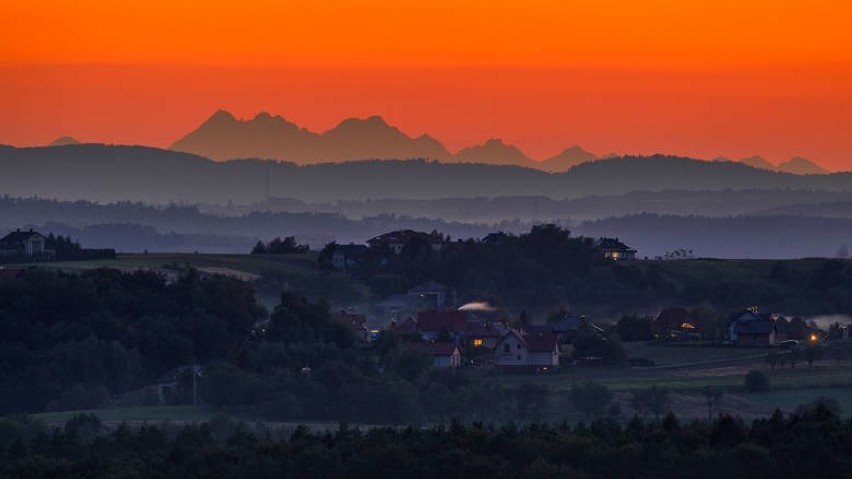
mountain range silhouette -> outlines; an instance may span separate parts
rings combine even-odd
[[[333,128],[322,133],[312,132],[280,116],[262,112],[248,120],[238,119],[226,110],[218,110],[197,128],[171,145],[172,150],[196,154],[217,161],[250,158],[281,160],[304,165],[370,159],[408,159],[415,158],[430,159],[448,163],[474,163],[505,166],[519,166],[553,172],[562,172],[581,164],[608,158],[614,155],[598,156],[575,144],[550,158],[538,161],[529,157],[515,145],[507,144],[498,138],[489,139],[485,143],[464,148],[454,154],[439,141],[427,134],[412,138],[379,116],[345,119]],[[776,166],[759,156],[752,156],[738,161],[755,168],[797,174],[827,174],[827,170],[805,158],[795,157]],[[717,161],[732,161],[721,156]]]
[[[547,160],[535,162],[516,146],[504,143],[501,139],[493,138],[482,144],[465,148],[453,154],[439,141],[428,135],[411,137],[379,116],[345,119],[333,128],[322,133],[312,132],[280,116],[263,112],[248,120],[238,119],[227,111],[219,110],[194,130],[171,145],[172,150],[197,154],[218,161],[242,158],[272,159],[303,164],[310,164],[370,159],[398,159],[421,158],[456,163],[476,163],[509,166],[520,166],[551,171],[564,171],[575,165],[600,159],[576,145]]]

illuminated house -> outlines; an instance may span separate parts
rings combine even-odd
[[[605,257],[614,261],[627,261],[634,260],[637,250],[631,248],[623,243],[617,238],[603,238],[603,237],[598,240],[597,245]]]
[[[698,333],[698,329],[692,319],[690,314],[685,308],[679,307],[665,307],[653,321],[653,331],[656,337],[660,339],[685,339]]]

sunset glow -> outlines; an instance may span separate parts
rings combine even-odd
[[[660,152],[701,157],[762,155],[775,163],[800,154],[835,170],[852,168],[852,35],[848,33],[852,9],[846,2],[796,0],[782,3],[765,1],[555,1],[529,2],[369,1],[280,2],[260,0],[187,2],[25,1],[10,0],[0,8],[0,142],[21,145],[43,144],[65,134],[86,141],[169,145],[220,107],[249,118],[261,110],[279,114],[309,129],[323,131],[346,117],[379,114],[411,135],[428,132],[454,150],[498,136],[539,160],[577,143],[597,153],[646,154]]]

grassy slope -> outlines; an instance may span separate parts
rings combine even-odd
[[[371,295],[366,287],[346,276],[338,273],[322,271],[316,266],[316,253],[301,255],[255,255],[197,254],[176,253],[172,254],[121,254],[114,260],[75,261],[48,263],[40,263],[35,266],[47,267],[69,271],[79,271],[104,267],[127,271],[139,269],[154,270],[169,274],[175,271],[174,267],[181,268],[189,266],[205,272],[226,274],[250,281],[255,281],[259,300],[271,309],[277,303],[280,292],[285,288],[303,293],[313,300],[325,299],[333,304],[349,304],[363,301]]]

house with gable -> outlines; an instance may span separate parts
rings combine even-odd
[[[496,344],[494,350],[494,364],[503,367],[523,367],[546,368],[555,368],[559,366],[561,350],[556,335],[543,333],[524,334],[524,332],[512,329],[507,332]]]
[[[610,238],[602,237],[596,242],[599,249],[603,254],[605,258],[615,261],[628,261],[635,260],[637,250],[631,248],[622,242],[617,238]]]
[[[444,243],[444,237],[437,232],[429,233],[420,232],[406,229],[382,234],[367,241],[367,244],[372,248],[388,247],[394,254],[399,255],[402,251],[406,244],[412,241],[421,241],[431,246],[432,249],[436,251],[440,250]]]
[[[40,258],[48,256],[53,256],[53,251],[46,248],[47,239],[40,233],[31,229],[28,231],[22,231],[19,229],[8,234],[0,239],[0,258],[16,258],[27,259]]]
[[[652,330],[655,337],[665,340],[679,340],[692,338],[699,332],[688,310],[681,307],[667,307],[662,309],[652,323]]]
[[[728,332],[730,341],[739,346],[770,346],[775,344],[778,340],[778,331],[775,317],[768,313],[760,313],[757,307],[751,307],[739,312],[732,314],[729,319]]]

